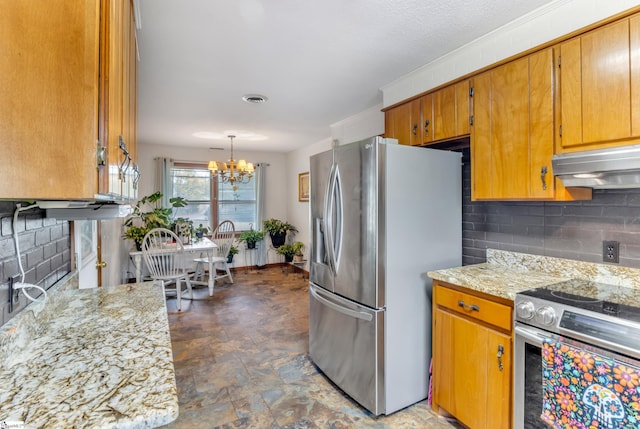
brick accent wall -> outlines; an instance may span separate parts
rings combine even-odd
[[[620,241],[620,266],[640,268],[640,189],[606,190],[594,190],[592,200],[572,202],[471,202],[471,179],[469,149],[464,149],[463,154],[463,265],[485,262],[487,248],[566,258],[590,262],[602,263],[602,240]]]
[[[47,289],[71,271],[71,251],[69,225],[68,221],[60,221],[45,218],[42,210],[35,208],[20,213],[17,226],[22,262],[26,277],[25,282],[36,284]],[[12,227],[13,215],[17,202],[2,201],[0,207],[0,325],[4,324],[23,309],[29,302],[20,291],[18,300],[14,299],[13,311],[9,313],[8,292],[8,277],[21,274],[16,256]],[[34,289],[28,292],[33,296],[38,295],[39,291]]]

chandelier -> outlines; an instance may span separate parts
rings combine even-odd
[[[233,191],[237,190],[239,184],[249,183],[250,180],[255,170],[253,164],[241,159],[237,161],[233,158],[233,139],[237,136],[233,135],[228,135],[231,141],[231,155],[228,163],[222,162],[220,166],[213,160],[209,162],[208,167],[212,174],[217,176],[222,182],[231,184]]]

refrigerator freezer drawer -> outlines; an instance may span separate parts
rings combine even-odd
[[[384,310],[374,310],[354,303],[331,293],[313,284],[310,284],[310,332],[309,345],[311,358],[324,373],[328,377],[345,392],[364,407],[376,415],[385,413],[384,382],[384,353],[383,344]]]

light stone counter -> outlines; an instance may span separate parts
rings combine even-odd
[[[442,281],[513,301],[515,294],[521,291],[560,282],[571,279],[582,279],[622,287],[615,290],[621,293],[630,293],[625,299],[635,300],[640,304],[640,270],[636,269],[607,264],[599,264],[566,259],[487,249],[487,259],[486,263],[428,272],[430,278]],[[582,294],[601,293],[598,291],[587,291],[581,290]]]
[[[169,423],[178,416],[178,403],[165,299],[162,289],[149,283],[139,283],[92,289],[77,289],[77,280],[73,279],[49,292],[47,302],[29,306],[0,329],[0,420],[24,422],[26,428],[149,428]]]

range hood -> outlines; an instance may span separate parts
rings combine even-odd
[[[597,189],[607,189],[640,188],[640,145],[631,145],[614,148],[593,150],[559,154],[552,156],[552,164],[554,175],[560,178],[566,187],[587,187]]]
[[[45,200],[35,202],[40,208],[45,210],[45,216],[48,218],[54,218],[60,220],[104,220],[127,217],[132,211],[131,206],[126,204],[120,204],[109,201],[105,202],[69,201],[60,201]]]

